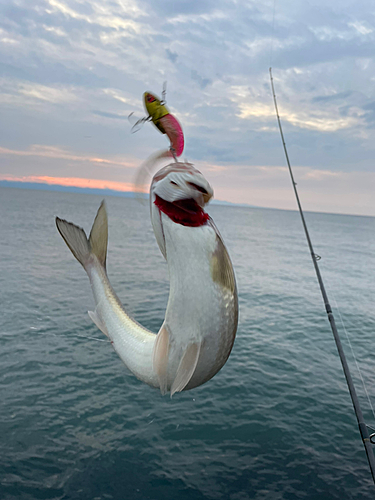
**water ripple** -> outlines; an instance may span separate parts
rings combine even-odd
[[[354,415],[297,214],[293,212],[214,206],[209,209],[226,241],[236,269],[241,310],[239,330],[232,354],[222,371],[204,386],[168,399],[136,380],[125,368],[108,342],[98,342],[89,338],[105,339],[86,314],[93,305],[90,286],[82,269],[72,258],[55,229],[53,219],[56,214],[89,228],[101,199],[97,196],[1,189],[0,300],[2,307],[0,338],[1,413],[0,466],[1,497],[7,500],[68,499],[200,500],[207,499],[239,500],[352,499],[372,499],[373,487]],[[375,259],[375,219],[317,214],[307,214],[317,252],[322,254],[321,268],[325,279],[334,293],[368,387],[373,388],[375,381],[373,357],[368,348],[372,341],[375,319],[373,307]],[[134,200],[112,198],[108,200],[110,231],[108,268],[113,287],[136,319],[155,332],[162,323],[168,296],[168,272],[154,240],[147,208],[138,206]],[[367,418],[372,416],[360,384],[357,390]],[[355,366],[348,350],[349,365]],[[361,382],[353,369],[355,383]]]

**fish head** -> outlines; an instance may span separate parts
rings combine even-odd
[[[162,221],[161,213],[165,214],[173,222],[184,226],[197,227],[207,224],[209,217],[204,210],[205,205],[209,202],[213,195],[213,189],[203,175],[191,163],[175,162],[163,168],[156,173],[152,181],[150,191],[151,215],[155,235],[162,253],[165,257],[165,246],[163,234]]]
[[[164,116],[169,114],[169,110],[162,102],[158,97],[150,92],[145,92],[143,95],[144,105],[146,109],[147,114],[151,117],[154,123]]]

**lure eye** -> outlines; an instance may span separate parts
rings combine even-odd
[[[188,186],[189,185],[203,194],[208,194],[207,190],[204,188],[196,184],[191,182],[187,182]]]
[[[153,96],[149,95],[147,97],[147,101],[150,103],[155,101],[155,98]]]

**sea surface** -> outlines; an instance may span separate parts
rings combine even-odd
[[[231,356],[222,370],[210,382],[193,390],[165,397],[130,374],[105,338],[88,317],[87,310],[93,309],[93,298],[86,274],[71,254],[56,229],[54,219],[56,215],[79,224],[89,231],[101,198],[93,195],[0,188],[0,498],[7,500],[61,499],[98,500],[214,500],[375,499],[375,492],[348,391],[297,212],[230,206],[212,206],[209,210],[227,245],[237,276],[240,307],[239,329]],[[375,406],[375,218],[341,215],[306,213],[306,218],[327,290],[366,420],[375,427],[374,418],[340,319],[344,323],[372,403]],[[108,197],[109,231],[108,273],[111,283],[128,311],[144,326],[157,332],[163,321],[168,295],[168,270],[155,241],[147,207],[132,199]]]

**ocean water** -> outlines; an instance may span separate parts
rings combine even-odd
[[[209,210],[224,238],[235,268],[239,291],[240,313],[238,333],[231,356],[223,369],[205,385],[170,398],[143,384],[130,374],[86,313],[94,306],[90,286],[84,271],[74,259],[54,226],[54,215],[71,220],[89,230],[101,200],[99,196],[0,188],[0,498],[8,500],[61,499],[202,500],[373,499],[375,492],[346,385],[297,212],[213,205]],[[375,422],[341,324],[342,317],[373,404],[375,377],[374,339],[375,335],[375,218],[309,213],[305,214],[316,252],[322,256],[320,266],[367,422],[375,427]],[[109,240],[108,271],[111,283],[129,312],[147,328],[157,331],[163,320],[168,294],[168,271],[154,239],[147,207],[134,200],[110,197],[106,200],[109,216]]]

